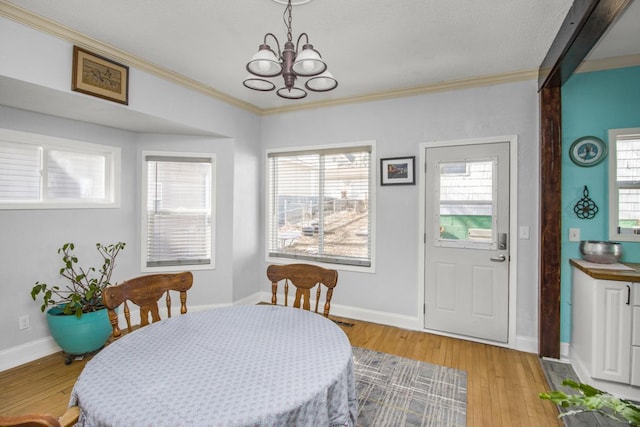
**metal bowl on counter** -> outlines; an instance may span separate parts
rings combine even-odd
[[[579,250],[583,258],[587,261],[604,264],[610,264],[618,262],[622,255],[622,246],[619,242],[587,240],[580,242]]]

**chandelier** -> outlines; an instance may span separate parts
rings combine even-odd
[[[309,78],[304,84],[305,89],[316,92],[325,92],[335,89],[338,83],[333,76],[327,69],[327,65],[322,59],[319,52],[313,48],[306,33],[302,33],[298,38],[295,47],[293,42],[291,25],[292,19],[292,7],[291,0],[288,0],[283,16],[287,30],[287,40],[282,51],[277,38],[271,33],[265,34],[263,43],[259,47],[258,51],[247,64],[246,68],[250,73],[242,84],[247,88],[259,91],[273,91],[277,86],[269,78],[282,76],[284,80],[284,86],[275,91],[279,97],[290,99],[301,99],[307,96],[307,92],[300,86],[296,85],[298,78]],[[266,43],[269,36],[273,39],[277,47],[277,53]],[[300,51],[299,45],[304,36],[305,41]]]

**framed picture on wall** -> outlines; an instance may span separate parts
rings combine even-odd
[[[381,185],[415,185],[415,174],[414,170],[415,166],[415,156],[408,157],[382,158],[381,157],[380,162]]]
[[[72,90],[116,102],[128,105],[128,77],[129,69],[128,67],[92,53],[77,46],[73,46]]]

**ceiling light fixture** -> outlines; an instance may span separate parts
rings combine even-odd
[[[313,48],[306,33],[302,33],[298,38],[295,47],[293,42],[291,25],[292,19],[292,7],[291,0],[288,0],[283,16],[287,30],[287,40],[282,51],[277,38],[271,33],[265,34],[263,43],[259,47],[258,51],[247,64],[246,68],[250,73],[242,84],[247,88],[259,91],[270,91],[275,89],[276,85],[268,79],[282,75],[284,79],[284,86],[277,90],[277,95],[283,98],[292,99],[301,99],[307,96],[307,92],[301,87],[296,85],[297,77],[309,78],[304,85],[306,89],[317,92],[325,92],[335,89],[338,83],[331,73],[327,70],[327,66],[321,57],[319,52]],[[266,43],[269,37],[273,38],[277,46],[277,53]],[[299,50],[300,40],[305,37],[305,44]],[[280,3],[281,1],[273,0]]]

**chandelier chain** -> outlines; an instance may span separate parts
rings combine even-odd
[[[289,14],[285,23],[287,28],[287,38],[289,42],[292,42],[292,7],[291,0],[289,0],[288,3],[287,7],[285,11],[285,14]]]

